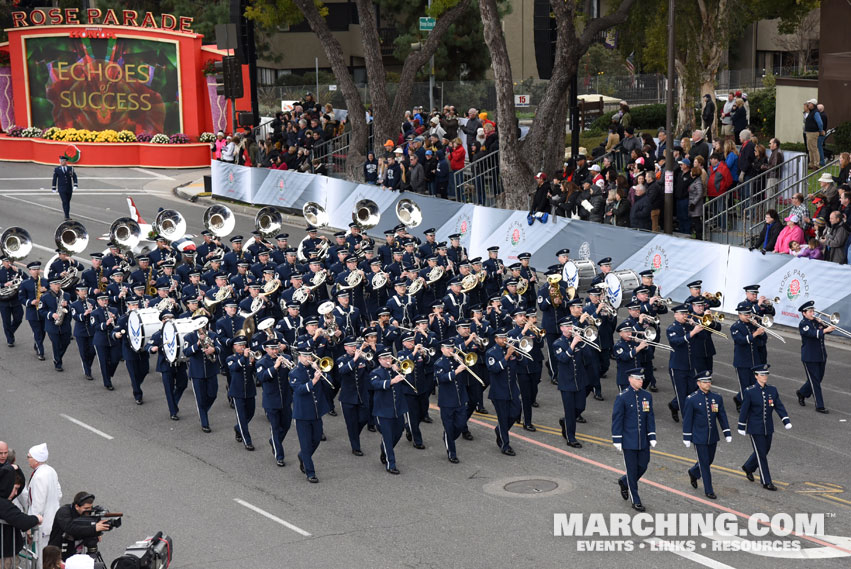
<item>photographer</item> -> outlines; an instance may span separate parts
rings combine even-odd
[[[48,543],[61,548],[63,561],[76,553],[86,553],[87,549],[96,548],[99,541],[101,532],[110,531],[113,526],[109,520],[101,519],[92,515],[93,505],[95,496],[84,491],[76,494],[73,503],[61,506],[55,516],[53,528]]]

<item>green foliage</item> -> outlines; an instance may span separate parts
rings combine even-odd
[[[833,143],[838,147],[840,151],[851,151],[851,122],[846,121],[837,126],[833,136]]]
[[[588,76],[593,77],[601,73],[605,74],[610,73],[618,75],[625,73],[625,58],[617,51],[605,47],[601,44],[593,44],[581,59],[578,67],[580,76]]]
[[[630,108],[632,122],[636,129],[654,130],[665,125],[667,108],[665,104],[652,104],[650,105],[643,105]],[[596,119],[591,125],[591,129],[595,129],[601,131],[606,132],[616,111],[612,111],[604,114]]]
[[[141,13],[149,11],[155,14],[169,13],[178,16],[194,17],[192,28],[194,32],[204,35],[209,44],[215,40],[214,28],[216,24],[229,22],[229,0],[137,0],[131,4],[133,9]],[[119,11],[130,7],[126,0],[98,0],[97,7],[102,10],[111,9]],[[74,6],[80,6],[79,0],[73,2]]]
[[[762,135],[766,139],[774,136],[776,108],[776,92],[774,88],[758,90],[749,95],[750,118],[751,126]]]
[[[274,30],[276,26],[291,25],[295,25],[300,23],[304,20],[304,16],[298,7],[290,0],[252,0],[246,11],[246,17],[251,20],[255,21],[258,26],[270,32]],[[321,15],[327,16],[328,10],[320,1],[314,1]]]

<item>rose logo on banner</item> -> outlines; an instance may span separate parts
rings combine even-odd
[[[591,250],[590,245],[587,241],[582,243],[578,250],[577,258],[582,260],[586,260],[591,258]]]
[[[645,257],[644,266],[649,265],[655,273],[668,269],[669,261],[667,253],[663,247],[658,245],[650,248],[650,249]]]
[[[226,190],[226,194],[235,194],[238,192],[234,186],[235,177],[233,172],[229,172],[227,178],[227,184],[228,186]]]
[[[779,288],[778,293],[790,301],[798,299],[802,294],[806,297],[809,297],[809,285],[805,274],[797,268],[788,272],[784,275]]]
[[[522,224],[518,221],[514,221],[509,224],[507,231],[505,240],[509,242],[512,246],[516,246],[525,240],[525,231]]]
[[[280,179],[278,182],[278,186],[280,190],[283,190],[284,188],[284,183],[283,179]]]
[[[456,220],[454,233],[459,233],[462,237],[468,233],[471,229],[471,220],[468,214],[460,214]]]

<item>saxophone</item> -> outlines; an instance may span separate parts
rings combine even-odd
[[[157,292],[156,282],[152,278],[153,268],[149,266],[148,271],[146,278],[146,293],[150,296],[156,296]]]
[[[55,295],[57,300],[57,308],[56,312],[59,316],[55,322],[57,327],[61,327],[68,312],[67,308],[62,305],[65,301],[60,293],[59,295]]]
[[[99,269],[98,273],[97,282],[98,283],[97,287],[100,292],[105,292],[107,287],[107,283],[103,281],[103,269],[102,265]]]
[[[40,282],[41,278],[35,278],[35,287],[36,293],[35,297],[36,303],[36,308],[37,310],[41,309],[42,304],[40,299],[43,291],[43,289]]]
[[[204,350],[209,347],[214,347],[214,341],[205,331],[201,330],[199,333],[199,344],[202,350]],[[205,354],[205,357],[211,362],[216,362],[216,354],[214,353],[212,354]]]

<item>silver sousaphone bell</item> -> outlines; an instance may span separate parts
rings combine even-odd
[[[54,240],[56,247],[73,254],[80,253],[84,251],[88,245],[89,237],[87,230],[80,222],[74,221],[65,221],[56,228],[54,236]]]
[[[235,224],[235,217],[231,209],[223,205],[217,204],[207,208],[204,213],[203,218],[203,224],[206,230],[210,231],[215,237],[224,237],[230,234],[234,230]]]
[[[156,233],[171,242],[173,242],[181,238],[185,235],[187,228],[187,223],[182,214],[175,210],[171,209],[165,209],[158,213],[153,224],[153,228]]]
[[[33,247],[31,238],[28,232],[20,227],[14,226],[6,229],[0,236],[0,250],[13,261],[17,261],[26,257],[31,251]]]
[[[413,201],[406,198],[397,202],[395,210],[397,217],[402,224],[410,228],[419,226],[423,220],[423,216],[421,208]]]
[[[267,206],[259,210],[255,217],[255,230],[259,232],[262,236],[268,238],[278,233],[283,225],[283,216],[275,207]]]
[[[109,236],[110,241],[114,242],[122,249],[127,250],[131,250],[137,246],[141,239],[141,229],[138,223],[130,217],[122,217],[117,219],[110,225]]]
[[[354,207],[352,213],[352,220],[360,226],[364,230],[368,230],[374,227],[379,223],[381,215],[377,203],[368,199],[364,199],[357,202]]]
[[[302,209],[303,216],[310,225],[316,227],[324,227],[328,225],[330,221],[329,217],[326,211],[322,206],[315,202],[307,202]]]

